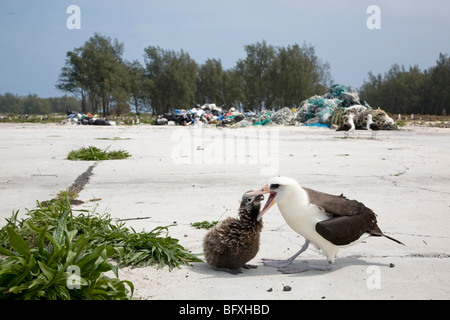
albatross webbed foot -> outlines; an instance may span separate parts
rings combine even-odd
[[[267,259],[262,259],[263,262],[265,266],[268,266],[278,268],[284,268],[290,265],[292,261],[289,259],[285,260]]]
[[[284,268],[288,266],[303,252],[307,249],[309,245],[309,241],[307,239],[299,251],[293,255],[293,256],[286,260],[263,259],[262,258],[264,265],[277,268]]]
[[[256,269],[259,267],[256,265],[246,264],[242,266],[242,268],[247,269]]]

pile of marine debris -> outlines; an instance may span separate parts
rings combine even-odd
[[[97,114],[93,115],[92,114],[88,112],[87,114],[75,112],[69,109],[67,111],[67,115],[66,119],[61,123],[64,124],[69,124],[96,125],[100,125],[104,126],[115,125],[115,121],[109,121],[106,117],[105,119],[99,118]]]
[[[285,107],[277,111],[272,111],[264,110],[258,113],[248,110],[244,112],[239,112],[234,108],[224,111],[219,107],[214,104],[207,104],[187,110],[177,110],[173,113],[168,113],[158,116],[155,122],[156,125],[189,125],[200,126],[207,125],[224,126],[234,128],[239,128],[253,126],[281,125],[286,126],[311,126],[328,127],[334,129],[338,127],[347,120],[348,116],[352,113],[356,129],[367,127],[367,115],[371,113],[373,122],[377,124],[381,128],[385,130],[394,130],[398,128],[393,119],[384,111],[380,109],[374,109],[365,101],[361,99],[355,90],[347,86],[337,84],[332,86],[331,90],[325,94],[313,96],[301,102],[298,108],[292,108]]]

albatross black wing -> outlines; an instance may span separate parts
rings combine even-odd
[[[359,202],[355,200],[350,200],[342,195],[338,196],[320,192],[307,188],[302,188],[308,193],[310,203],[322,208],[328,213],[334,216],[352,216],[362,214],[366,208],[364,204]]]
[[[338,196],[320,192],[311,189],[303,188],[308,194],[311,203],[324,209],[327,213],[331,215],[330,219],[316,223],[316,231],[326,239],[336,245],[346,245],[357,240],[365,233],[369,233],[378,236],[382,236],[382,232],[377,226],[376,216],[374,212],[368,208],[362,203],[355,200],[350,200],[342,195]]]
[[[307,188],[303,188],[307,193],[309,197],[310,203],[318,206],[324,209],[331,217],[329,219],[318,222],[315,227],[317,232],[323,237],[335,245],[346,245],[359,239],[364,233],[368,233],[373,236],[383,236],[391,240],[403,245],[400,241],[385,235],[383,233],[378,226],[375,213],[362,203],[355,200],[350,200],[342,195],[338,196],[320,192]]]
[[[377,226],[375,215],[370,209],[366,208],[365,212],[361,214],[350,216],[335,216],[329,219],[317,223],[315,227],[316,231],[323,237],[335,245],[346,245],[359,239],[364,233],[368,233],[372,235],[379,236],[383,235]]]

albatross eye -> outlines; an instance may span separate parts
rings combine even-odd
[[[252,198],[248,198],[247,201],[248,202],[250,203],[252,200]]]
[[[279,188],[280,185],[278,184],[271,184],[270,187],[270,189],[275,189]]]

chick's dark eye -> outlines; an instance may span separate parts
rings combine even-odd
[[[280,185],[278,184],[271,184],[270,189],[275,189],[279,188]]]
[[[248,198],[247,201],[247,202],[251,202],[252,200],[252,198]]]

